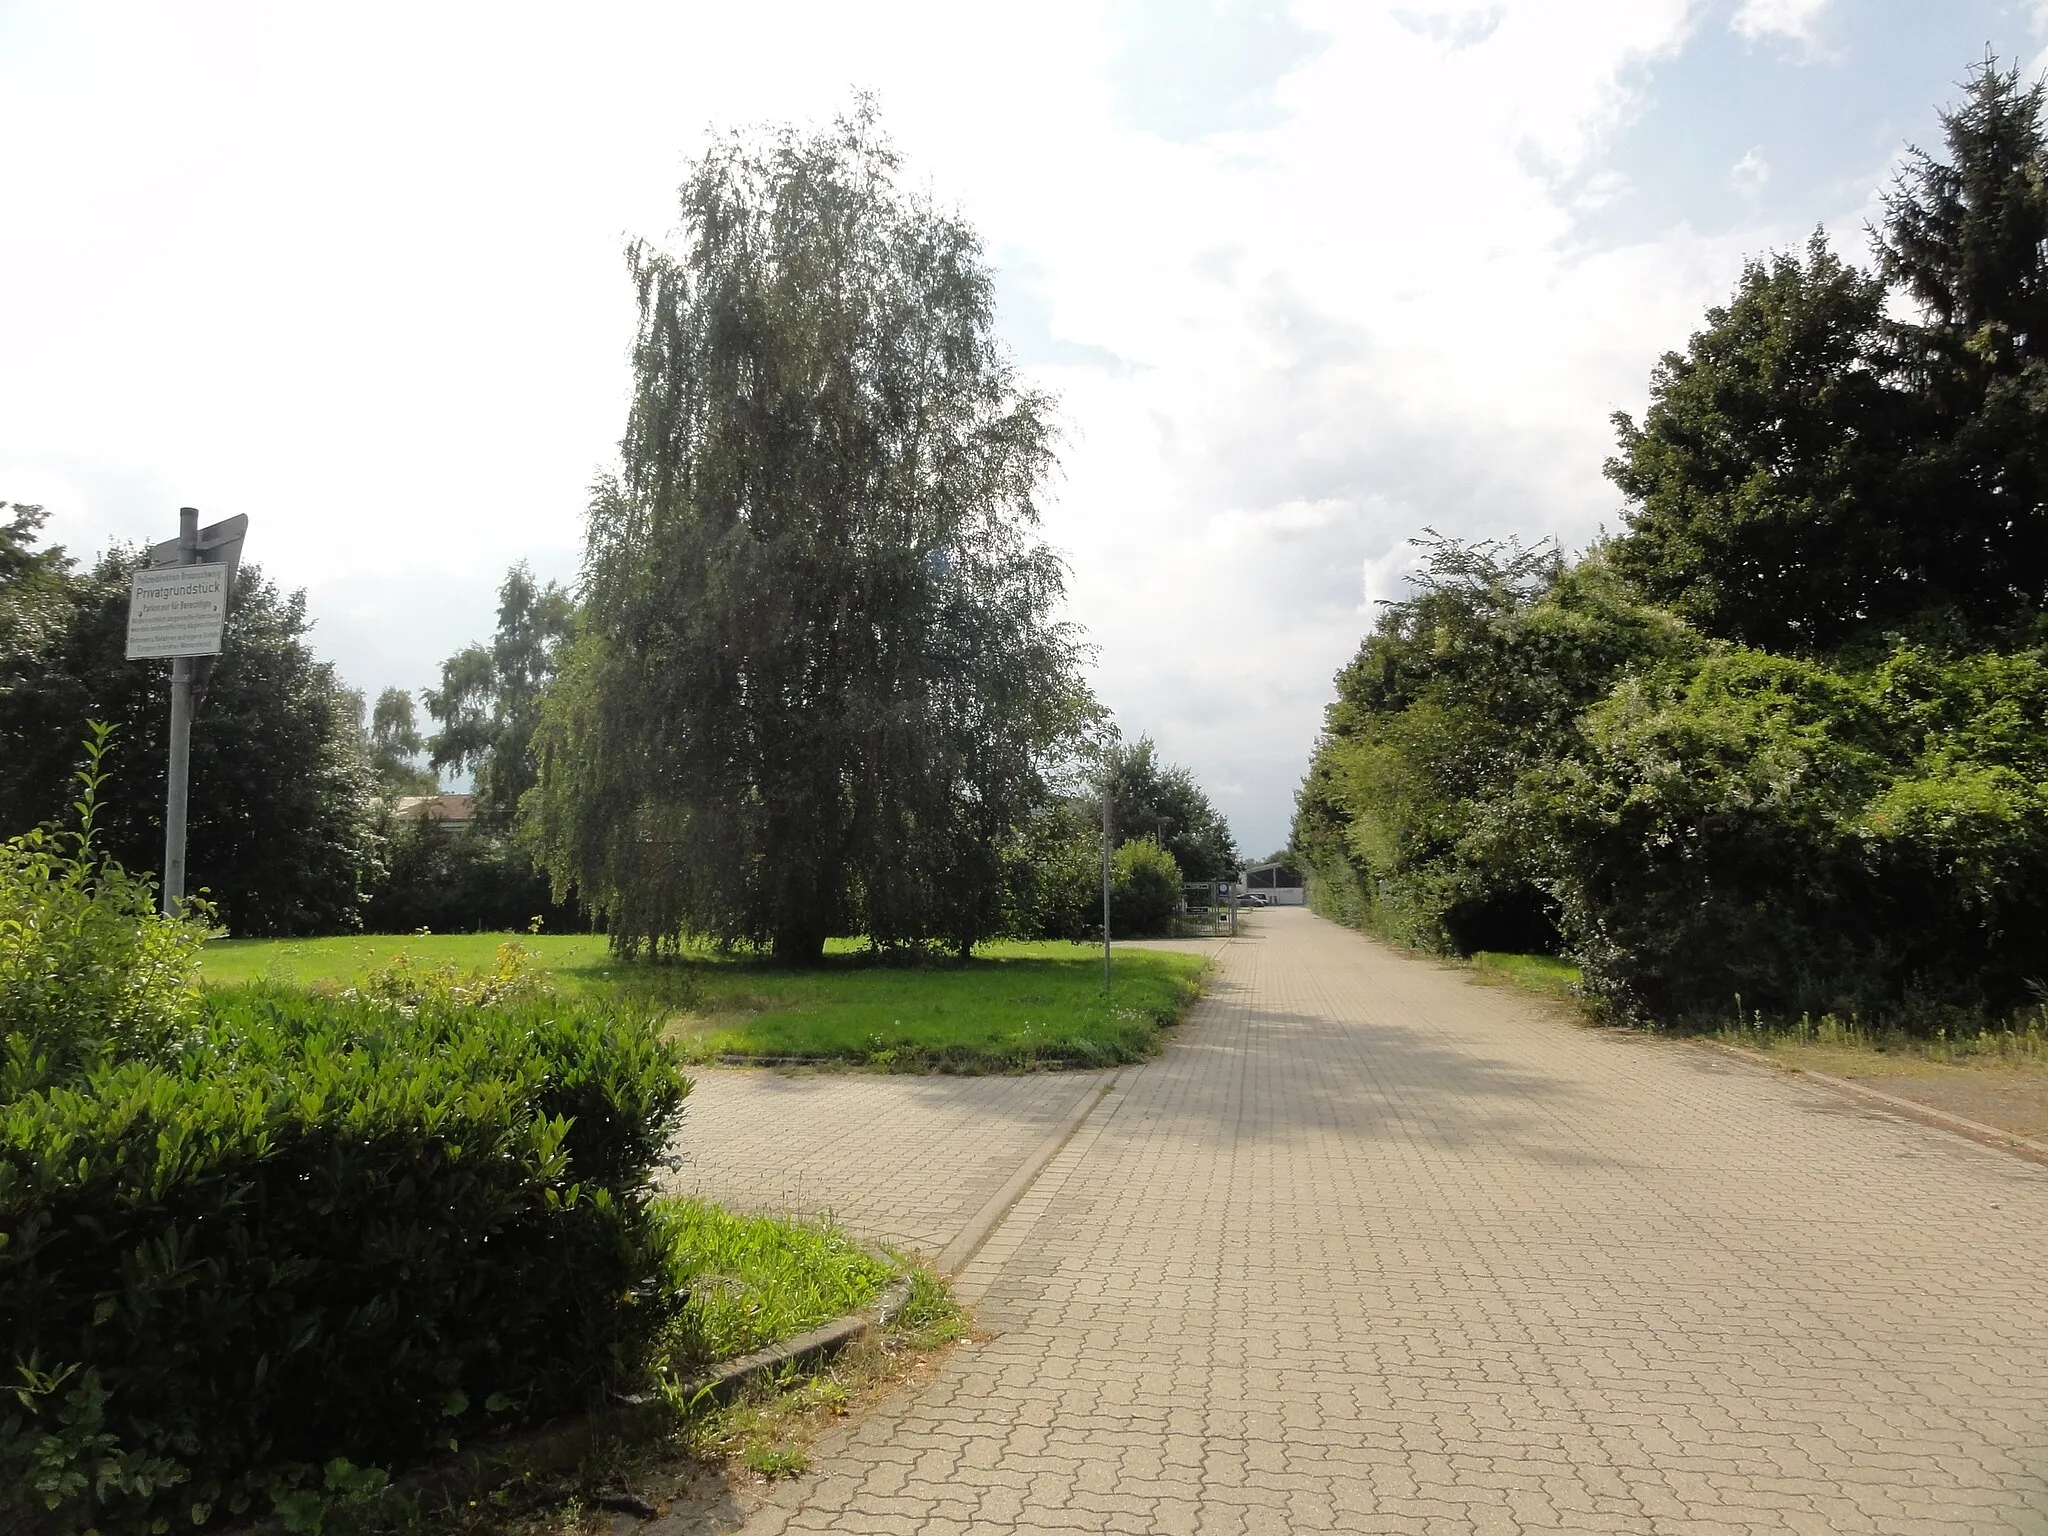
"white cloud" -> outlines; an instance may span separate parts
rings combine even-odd
[[[1770,167],[1759,147],[1752,147],[1730,169],[1727,180],[1730,188],[1744,198],[1753,202],[1759,198],[1770,177]]]
[[[1747,39],[1781,38],[1807,44],[1815,41],[1817,24],[1832,0],[1743,0],[1732,19],[1731,29]]]
[[[1687,0],[1408,4],[1393,10],[1311,0],[1280,19],[1266,77],[1229,74],[1234,105],[1211,122],[1165,84],[1133,103],[1128,31],[1082,0],[1003,10],[907,0],[861,7],[783,2],[741,7],[215,9],[69,8],[0,12],[0,77],[12,128],[0,145],[0,335],[0,494],[46,500],[72,546],[162,533],[178,502],[252,515],[251,556],[310,593],[344,673],[364,688],[427,682],[454,635],[488,628],[496,579],[513,559],[572,570],[584,488],[622,425],[631,304],[618,251],[625,236],[669,230],[682,163],[709,125],[822,117],[872,87],[913,172],[973,220],[1002,259],[1030,374],[1061,393],[1070,430],[1046,531],[1071,556],[1072,610],[1100,644],[1099,688],[1124,721],[1216,786],[1242,839],[1262,851],[1280,841],[1332,676],[1373,620],[1360,599],[1396,595],[1407,538],[1427,522],[1449,533],[1588,536],[1615,504],[1599,473],[1612,409],[1638,405],[1649,364],[1724,293],[1741,257],[1787,231],[1589,247],[1574,224],[1585,198],[1614,192],[1601,155],[1638,108],[1642,67],[1678,49],[1696,18]],[[1146,124],[1160,101],[1173,103],[1172,134]]]

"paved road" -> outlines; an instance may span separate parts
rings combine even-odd
[[[813,1474],[779,1488],[745,1522],[747,1532],[2048,1532],[2048,1169],[1687,1045],[1581,1028],[1518,995],[1386,950],[1299,911],[1271,911],[1223,953],[1220,983],[1160,1062],[1125,1072],[960,1278],[996,1338],[958,1350],[923,1392],[901,1395],[820,1447]],[[922,1175],[938,1207],[956,1160],[935,1158]],[[858,1229],[860,1202],[839,1200],[837,1214]]]
[[[1088,1093],[1099,1091],[1104,1075],[1052,1073],[1005,1077],[894,1076],[844,1072],[725,1069],[700,1072],[687,1107],[679,1167],[667,1182],[672,1191],[703,1196],[740,1210],[830,1217],[865,1239],[890,1243],[930,1257],[937,1255]]]

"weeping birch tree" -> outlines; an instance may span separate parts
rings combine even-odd
[[[1094,707],[1079,676],[1080,637],[1057,619],[1064,569],[1037,536],[1036,496],[1054,464],[1049,399],[1022,386],[993,331],[993,280],[973,229],[899,184],[899,162],[865,104],[827,131],[724,140],[695,164],[681,191],[682,229],[676,249],[629,248],[640,313],[621,466],[592,489],[580,626],[535,742],[540,778],[525,807],[533,844],[559,887],[576,886],[625,949],[660,948],[686,935],[771,948],[778,961],[813,963],[832,933],[864,933],[881,946],[941,942],[962,952],[999,927],[1017,829],[1047,794],[1047,775]]]

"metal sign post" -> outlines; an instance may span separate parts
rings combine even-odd
[[[1102,800],[1102,840],[1101,893],[1105,998],[1111,994],[1111,930],[1110,926],[1112,807],[1110,791],[1105,787]]]
[[[152,547],[150,568],[137,572],[132,589],[126,654],[129,659],[171,658],[172,668],[162,905],[165,914],[177,914],[184,902],[190,742],[195,686],[210,673],[213,658],[222,650],[226,614],[248,520],[241,515],[200,530],[197,508],[181,508],[179,538]]]

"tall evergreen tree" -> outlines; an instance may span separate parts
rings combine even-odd
[[[1875,234],[1880,271],[1919,308],[1919,321],[1899,328],[1907,383],[1923,396],[1932,412],[1931,430],[1911,469],[1925,499],[1929,578],[1938,595],[1979,625],[1994,625],[2048,601],[2048,133],[2043,82],[2021,88],[2018,74],[1989,57],[1969,74],[1962,105],[1941,115],[1948,160],[1914,149],[1886,201],[1882,228]]]
[[[533,836],[557,882],[574,882],[624,945],[672,942],[680,932],[767,946],[784,962],[814,962],[830,933],[861,930],[883,944],[939,940],[964,951],[1001,921],[1005,849],[1044,790],[1043,769],[1086,704],[1074,636],[1053,618],[1064,572],[1034,533],[1036,490],[1053,463],[1048,399],[1021,387],[993,331],[993,281],[972,229],[897,185],[899,163],[866,106],[825,132],[723,142],[697,163],[682,190],[683,244],[674,255],[636,244],[629,254],[641,308],[621,472],[596,486],[590,509],[582,628],[541,732]]]

